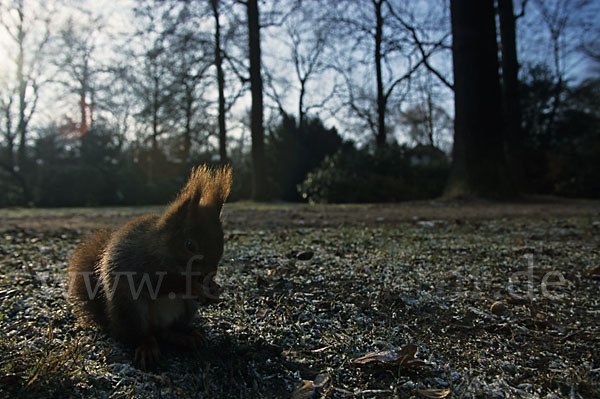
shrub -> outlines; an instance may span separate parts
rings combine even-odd
[[[334,153],[342,144],[342,140],[335,128],[327,129],[318,118],[308,118],[301,126],[292,117],[284,115],[280,124],[271,132],[268,138],[266,149],[269,174],[267,178],[271,191],[271,197],[291,201],[300,201],[301,199],[296,186],[304,181],[309,172],[319,166],[326,156]]]
[[[346,203],[377,202],[390,202],[437,197],[441,194],[445,184],[449,168],[448,162],[443,152],[438,159],[432,159],[425,163],[414,164],[413,151],[405,146],[391,145],[385,149],[374,152],[364,149],[357,149],[351,144],[347,143],[333,155],[326,157],[323,163],[315,170],[309,174],[303,183],[297,187],[303,198],[311,202]]]

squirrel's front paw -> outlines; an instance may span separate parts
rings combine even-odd
[[[165,333],[164,338],[167,342],[172,344],[177,347],[186,349],[194,351],[199,349],[201,347],[206,345],[206,341],[202,332],[197,330],[183,331],[178,331],[169,331]]]
[[[211,278],[207,277],[203,279],[200,279],[193,284],[193,294],[201,304],[205,304],[218,303],[221,291],[221,287]]]
[[[155,367],[158,363],[160,355],[160,350],[157,342],[155,338],[151,336],[146,339],[136,348],[135,355],[135,361],[142,369],[147,370]]]

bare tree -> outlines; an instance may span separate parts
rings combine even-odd
[[[314,73],[318,73],[321,66],[320,57],[325,46],[325,34],[323,30],[317,31],[313,42],[307,52],[306,57],[300,53],[301,49],[300,45],[301,41],[299,32],[290,29],[288,32],[293,43],[292,52],[292,56],[297,79],[299,84],[298,113],[298,122],[301,127],[304,123],[305,117],[307,111],[305,103],[305,98],[307,87],[307,83]]]
[[[414,94],[414,98],[411,103],[399,116],[399,124],[407,128],[406,132],[411,141],[417,144],[434,146],[440,148],[445,147],[445,141],[452,135],[452,120],[444,108],[440,105],[439,94],[436,92],[433,80],[436,79],[430,74],[422,73],[423,76],[418,76],[413,87]]]
[[[70,138],[82,137],[93,123],[94,115],[96,87],[96,82],[100,67],[94,59],[94,52],[96,51],[95,36],[101,28],[100,20],[94,19],[84,25],[75,23],[74,19],[70,17],[59,31],[55,50],[55,64],[59,72],[53,81],[60,85],[64,91],[59,94],[61,98],[67,97],[72,94],[77,96],[79,115],[77,120],[67,114],[62,122],[61,134]]]
[[[6,79],[7,85],[2,88],[2,116],[4,120],[2,136],[6,144],[6,159],[1,165],[20,185],[25,204],[32,200],[32,194],[25,173],[27,166],[27,143],[30,123],[36,111],[40,93],[40,88],[47,78],[43,74],[43,59],[45,50],[49,40],[48,17],[42,18],[33,11],[43,9],[43,4],[32,4],[23,0],[18,0],[12,2],[0,3],[0,23],[10,39],[16,53],[14,58],[14,76]],[[17,146],[17,152],[15,157],[15,146]],[[42,30],[38,31],[41,24]]]
[[[322,2],[304,1],[302,5],[289,14],[280,28],[275,31],[268,40],[271,44],[271,51],[265,58],[266,96],[275,103],[280,113],[287,117],[296,114],[297,121],[300,126],[304,125],[308,113],[314,110],[323,112],[334,97],[337,87],[337,80],[333,69],[328,63],[329,53],[332,49],[330,37],[332,32],[332,28],[328,16],[330,7],[323,7]],[[288,110],[295,107],[295,113]]]
[[[143,65],[142,75],[143,80],[139,82],[138,91],[141,98],[145,100],[139,116],[147,119],[150,123],[150,140],[152,153],[158,152],[158,139],[164,134],[170,131],[170,119],[168,116],[167,105],[173,93],[168,87],[173,87],[172,82],[172,76],[169,75],[169,69],[167,64],[168,56],[165,54],[166,50],[158,42],[154,47],[147,50]]]
[[[342,61],[338,65],[338,71],[343,75],[347,90],[346,97],[346,104],[359,119],[363,120],[374,135],[378,149],[385,145],[388,133],[387,120],[390,103],[395,95],[397,103],[394,108],[400,108],[399,104],[407,97],[411,78],[419,70],[425,68],[433,72],[448,86],[452,86],[432,64],[431,58],[437,51],[444,48],[449,33],[442,34],[432,40],[426,40],[420,37],[415,25],[408,23],[402,15],[407,11],[400,1],[384,0],[371,0],[358,2],[344,2],[339,4],[346,9],[339,11],[340,16],[333,19],[338,26],[338,38],[345,43],[352,43],[345,49],[346,53],[359,55],[359,59]],[[367,78],[374,76],[374,91],[364,86],[358,78],[357,71],[366,68],[368,72],[364,72]]]

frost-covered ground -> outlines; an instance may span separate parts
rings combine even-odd
[[[600,265],[600,203],[587,201],[550,201],[513,204],[477,203],[413,203],[396,205],[323,206],[228,204],[225,208],[226,248],[218,279],[225,291],[220,304],[203,309],[195,323],[204,330],[207,346],[196,353],[183,353],[174,349],[164,351],[158,370],[142,371],[132,365],[133,351],[96,330],[79,327],[64,298],[64,277],[68,256],[76,244],[96,227],[114,226],[148,209],[0,210],[0,397],[215,398],[356,397],[589,398],[600,396],[600,275],[592,270]],[[381,361],[360,365],[352,361],[370,352]],[[398,350],[416,345],[415,360]]]

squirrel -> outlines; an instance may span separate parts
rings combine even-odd
[[[175,199],[162,214],[145,214],[130,221],[115,231],[101,230],[91,235],[75,249],[68,266],[67,283],[67,297],[79,319],[86,325],[94,324],[106,330],[118,340],[136,348],[134,361],[144,369],[156,366],[160,356],[159,341],[164,341],[195,350],[203,341],[202,335],[191,330],[190,321],[197,312],[198,306],[218,302],[220,288],[213,279],[223,252],[224,240],[220,214],[231,187],[231,168],[227,166],[213,170],[203,165],[193,169],[188,181]]]

